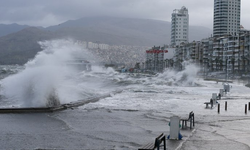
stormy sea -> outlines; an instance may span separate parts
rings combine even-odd
[[[250,89],[246,87],[244,82],[236,82],[230,83],[231,90],[218,101],[213,108],[205,108],[204,102],[209,102],[213,93],[218,93],[225,83],[205,80],[197,75],[200,69],[192,64],[187,64],[184,70],[179,72],[171,70],[166,70],[162,73],[153,75],[140,73],[120,73],[111,68],[106,68],[102,66],[96,57],[87,50],[85,50],[70,40],[53,40],[39,43],[44,51],[39,52],[34,58],[22,66],[16,65],[10,65],[0,66],[0,108],[44,107],[64,104],[108,94],[110,96],[82,106],[51,113],[18,113],[0,114],[0,141],[1,149],[56,149],[75,150],[79,149],[108,150],[135,150],[150,142],[154,142],[155,138],[163,132],[168,137],[170,130],[169,122],[172,116],[184,117],[193,111],[195,118],[195,126],[191,129],[180,129],[183,138],[179,140],[166,140],[167,150],[206,150],[210,149],[231,150],[239,149],[246,150],[250,149],[250,121],[249,114],[245,112],[245,105],[250,102]],[[91,62],[91,70],[81,70],[73,65],[68,65],[69,61],[81,58]],[[223,109],[227,101],[227,110]],[[218,104],[220,104],[220,111],[218,114]],[[114,94],[114,90],[122,92]]]

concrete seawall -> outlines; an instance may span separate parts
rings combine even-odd
[[[112,96],[110,95],[113,94],[117,94],[122,92],[122,90],[118,90],[120,91],[115,91],[108,94],[105,94],[97,97],[87,98],[89,99],[84,99],[73,102],[68,103],[60,105],[56,107],[36,107],[18,108],[0,108],[0,113],[50,113],[58,111],[61,111],[70,108],[78,107],[89,103],[93,103],[99,101],[99,100],[104,98]]]

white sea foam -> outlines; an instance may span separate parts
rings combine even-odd
[[[53,40],[51,41],[39,42],[43,50],[36,55],[34,59],[30,61],[25,64],[25,69],[19,73],[8,77],[2,80],[2,94],[10,100],[18,100],[22,106],[29,107],[38,107],[58,105],[58,104],[80,99],[82,96],[77,86],[79,85],[76,78],[79,72],[75,67],[70,65],[66,65],[66,62],[72,60],[80,58],[87,60],[93,60],[93,56],[85,50],[76,44],[71,40]]]
[[[105,92],[115,90],[115,85],[119,87],[130,85],[140,84],[154,86],[162,85],[179,86],[193,86],[195,83],[197,73],[199,69],[195,65],[189,64],[185,65],[185,70],[178,72],[171,70],[167,70],[163,73],[153,77],[142,76],[138,77],[127,74],[118,74],[113,68],[105,68],[98,66],[92,66],[92,72],[80,72],[74,67],[69,65],[65,65],[67,61],[69,61],[78,58],[84,59],[89,61],[93,60],[98,61],[88,51],[82,48],[71,40],[53,40],[51,41],[39,42],[43,50],[36,55],[34,59],[25,64],[25,69],[19,73],[8,77],[2,80],[2,89],[0,94],[5,96],[10,100],[19,101],[21,106],[28,107],[37,107],[58,105],[60,103],[66,103],[92,96],[105,93]]]
[[[157,85],[161,85],[178,86],[196,86],[197,76],[197,74],[200,69],[194,64],[187,62],[186,62],[182,65],[184,66],[184,70],[178,72],[178,71],[171,69],[167,69],[162,73],[157,75],[153,80]]]

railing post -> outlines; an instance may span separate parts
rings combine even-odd
[[[225,101],[225,109],[227,112],[227,101]]]
[[[220,104],[218,104],[218,113],[220,113]]]
[[[164,150],[166,150],[166,139],[165,134],[163,139],[164,141],[163,140],[164,143]]]
[[[194,112],[193,115],[193,126],[195,126],[194,119]]]
[[[192,129],[192,116],[190,119],[190,129]]]
[[[245,104],[245,114],[247,114],[247,104]]]
[[[160,143],[158,139],[157,140],[157,150],[160,150]]]

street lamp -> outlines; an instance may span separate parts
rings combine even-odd
[[[226,81],[228,81],[228,57],[226,57]]]

